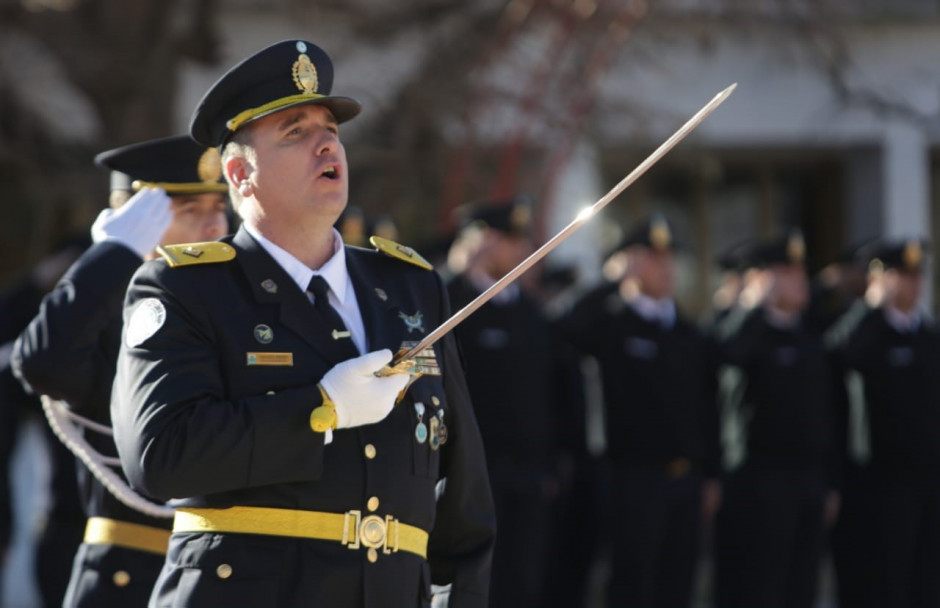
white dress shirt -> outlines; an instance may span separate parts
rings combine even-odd
[[[250,225],[244,224],[245,229],[296,283],[302,292],[306,291],[312,277],[316,275],[322,276],[329,286],[328,298],[330,303],[343,320],[354,344],[360,353],[364,353],[367,345],[364,325],[353,285],[347,270],[344,247],[340,234],[333,228],[334,246],[334,253],[326,263],[317,270],[312,270],[291,254],[266,238]],[[309,300],[313,302],[313,294],[306,293]]]

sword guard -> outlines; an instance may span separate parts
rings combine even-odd
[[[391,363],[375,372],[376,377],[384,377],[397,374],[407,374],[411,377],[405,387],[399,395],[396,403],[401,402],[409,387],[423,375],[440,376],[440,369],[436,359],[436,355],[433,348],[429,347],[421,351],[412,358],[403,358],[418,342],[402,342]]]

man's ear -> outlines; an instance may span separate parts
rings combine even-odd
[[[252,186],[250,178],[253,172],[253,165],[245,158],[241,156],[233,156],[227,160],[224,167],[226,178],[242,196],[250,196],[252,193]]]

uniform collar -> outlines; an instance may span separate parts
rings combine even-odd
[[[341,305],[345,305],[347,296],[347,289],[349,282],[349,276],[346,263],[345,249],[340,235],[336,229],[332,229],[334,253],[318,270],[312,270],[294,256],[265,237],[253,227],[245,223],[244,228],[295,282],[302,292],[306,291],[312,277],[318,275],[325,279],[334,295]]]
[[[918,310],[914,310],[910,313],[906,314],[891,305],[885,304],[882,308],[887,323],[900,333],[912,333],[919,329],[921,322],[921,316]]]
[[[469,271],[466,273],[467,281],[476,289],[482,293],[494,285],[497,281],[484,272],[478,271]],[[497,294],[490,299],[492,303],[500,305],[514,303],[518,298],[520,294],[519,286],[512,282]]]
[[[674,300],[671,298],[655,299],[643,293],[637,293],[633,298],[629,300],[629,304],[640,317],[649,322],[657,323],[666,328],[670,328],[675,324],[676,318],[676,310]]]

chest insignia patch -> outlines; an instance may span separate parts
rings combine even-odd
[[[399,312],[399,316],[403,321],[407,329],[409,334],[416,330],[424,334],[425,330],[423,323],[423,314],[419,311],[411,315],[407,315],[403,312]]]
[[[273,340],[273,331],[268,325],[260,324],[254,327],[253,334],[257,341],[262,344],[270,344]]]
[[[125,334],[125,342],[128,348],[134,348],[140,345],[155,334],[164,324],[166,317],[166,310],[161,301],[155,298],[146,298],[139,303],[132,314],[127,326]]]

